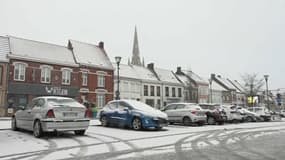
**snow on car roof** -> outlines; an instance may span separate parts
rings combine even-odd
[[[146,111],[154,111],[157,110],[152,107],[142,102],[134,100],[120,100],[126,102],[136,109]]]

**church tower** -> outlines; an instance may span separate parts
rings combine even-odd
[[[142,66],[142,63],[140,59],[140,55],[138,54],[140,54],[139,49],[138,39],[137,32],[137,28],[135,27],[134,39],[133,46],[132,56],[131,63],[133,65]]]

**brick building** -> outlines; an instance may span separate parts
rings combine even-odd
[[[0,99],[3,106],[2,108],[12,108],[19,105],[26,105],[30,103],[32,98],[39,96],[54,95],[70,97],[74,98],[81,102],[86,101],[96,103],[100,100],[100,104],[104,104],[113,98],[113,68],[105,51],[102,42],[101,47],[84,43],[69,40],[68,47],[19,38],[9,36],[7,37],[9,44],[9,52],[6,56],[8,60],[6,70],[8,74],[3,77],[8,77],[6,81],[7,87],[7,91],[4,95],[8,98]],[[89,60],[85,64],[83,59]]]

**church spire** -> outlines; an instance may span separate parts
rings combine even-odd
[[[132,57],[131,64],[140,66],[142,65],[139,54],[140,54],[139,51],[139,46],[138,42],[137,29],[135,25],[134,41],[133,44],[133,48]]]

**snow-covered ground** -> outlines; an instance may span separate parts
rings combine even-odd
[[[148,156],[151,155],[175,153],[179,155],[188,150],[195,150],[219,145],[223,143],[228,144],[232,144],[237,143],[242,140],[253,140],[260,137],[274,134],[285,133],[285,121],[275,122],[230,124],[213,126],[204,126],[200,127],[196,126],[171,125],[165,128],[161,131],[145,130],[147,131],[134,131],[130,129],[120,128],[108,128],[100,126],[99,120],[92,120],[85,136],[76,136],[71,132],[58,135],[49,135],[40,139],[34,138],[31,132],[19,131],[14,131],[10,130],[10,120],[0,120],[0,159],[15,159],[36,160],[40,159],[44,160],[57,159],[79,159],[83,157],[86,159],[122,159]]]

